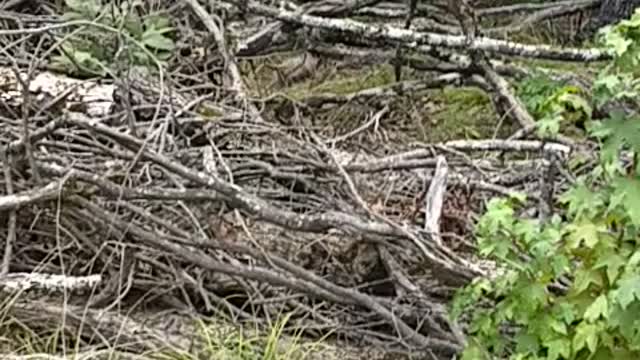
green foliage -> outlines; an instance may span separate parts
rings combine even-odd
[[[160,16],[148,16],[142,17],[139,10],[141,6],[141,1],[132,1],[122,2],[120,7],[113,2],[104,3],[100,0],[65,0],[67,11],[64,15],[65,20],[82,20],[90,22],[96,25],[83,27],[65,36],[60,47],[60,54],[52,58],[52,63],[69,71],[83,75],[104,75],[110,71],[116,61],[125,57],[127,64],[134,65],[150,66],[160,60],[167,60],[175,48],[174,42],[169,35],[173,30],[167,18]]]
[[[594,91],[599,104],[613,99],[617,100],[624,99],[634,99],[638,97],[640,86],[640,73],[638,66],[640,62],[640,8],[638,8],[631,19],[622,21],[614,26],[606,27],[599,35],[599,39],[607,48],[614,57],[614,59],[603,71],[594,85]]]
[[[565,85],[554,80],[544,74],[537,74],[528,77],[519,82],[516,89],[516,93],[523,102],[528,111],[535,117],[543,115],[542,107],[546,100]]]
[[[562,125],[588,121],[591,117],[593,111],[591,106],[580,89],[574,86],[562,84],[554,81],[545,75],[537,75],[524,80],[519,86],[518,90],[518,94],[523,100],[524,104],[533,117],[537,119],[538,130],[538,134],[542,136],[552,136],[558,134]]]
[[[578,182],[560,197],[559,203],[564,209],[563,216],[556,215],[544,222],[518,216],[520,202],[515,199],[494,199],[488,203],[486,212],[477,223],[476,232],[480,254],[495,261],[504,271],[495,280],[479,279],[459,291],[452,305],[452,316],[457,317],[468,309],[473,310],[469,341],[462,358],[469,360],[503,358],[525,360],[635,359],[640,357],[640,178],[635,158],[640,151],[640,119],[626,117],[621,114],[612,114],[610,119],[590,124],[588,133],[600,142],[599,162],[593,171],[579,178]],[[593,101],[602,102],[630,96],[639,78],[635,70],[640,50],[640,10],[632,18],[609,28],[601,37],[616,59],[599,75]],[[576,112],[585,117],[590,117],[591,108],[588,102],[566,87],[549,89],[539,85],[546,98],[532,98],[528,106],[542,118],[555,116],[558,121],[574,121],[571,117]],[[558,130],[547,123],[544,130]],[[630,163],[620,160],[625,157],[634,159]]]

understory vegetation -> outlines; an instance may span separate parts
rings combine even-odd
[[[593,98],[589,100],[570,87],[552,87],[538,79],[523,86],[522,97],[538,120],[539,130],[548,135],[556,134],[563,123],[584,122],[588,136],[598,139],[599,149],[597,157],[587,173],[573,180],[571,186],[556,200],[560,211],[549,218],[539,219],[523,218],[517,213],[522,197],[492,199],[475,227],[480,255],[495,260],[504,271],[494,280],[479,279],[461,291],[454,303],[454,317],[466,306],[473,306],[473,320],[470,328],[471,338],[462,358],[467,360],[503,358],[523,360],[546,359],[637,359],[640,355],[640,240],[638,232],[640,223],[640,169],[637,158],[640,147],[640,119],[637,114],[625,114],[622,108],[604,119],[593,120],[591,107],[615,100],[637,101],[639,93],[637,71],[640,60],[640,10],[629,19],[602,30],[601,39],[615,58],[599,74],[594,83]]]
[[[565,52],[555,24],[491,33],[549,50],[552,55],[505,61],[479,57],[493,52],[456,44],[456,40],[475,41],[458,14],[434,27],[428,22],[416,25],[455,40],[441,55],[434,46],[411,41],[411,3],[345,1],[316,9],[305,1],[282,3],[280,9],[265,1],[219,1],[200,9],[197,2],[67,0],[48,3],[38,15],[50,22],[44,29],[30,30],[0,5],[0,21],[13,21],[14,30],[0,30],[0,66],[7,78],[31,67],[78,80],[74,87],[110,85],[111,113],[87,116],[97,92],[81,98],[80,105],[38,83],[35,90],[15,91],[32,80],[0,81],[0,105],[9,110],[0,119],[0,235],[4,257],[0,266],[0,358],[27,359],[287,360],[328,359],[596,360],[640,358],[640,121],[640,12],[601,29],[597,37]],[[348,19],[366,21],[375,16],[408,24],[396,41],[419,54],[405,63],[402,77],[392,62],[401,58],[401,48],[378,33],[380,39],[331,27],[341,23],[342,6],[355,9]],[[79,298],[62,284],[63,293],[21,298],[39,278],[12,281],[11,274],[62,274],[81,283]],[[243,57],[240,45],[267,30],[274,32],[271,47]],[[322,60],[299,79],[286,78],[306,63],[309,55]],[[415,16],[426,18],[442,4],[418,3]],[[503,6],[526,4],[543,12],[544,2],[513,1]],[[100,277],[103,294],[87,284],[90,276]],[[52,47],[37,62],[31,55],[46,45]],[[287,35],[295,51],[279,51]],[[587,0],[553,7],[587,7]],[[501,17],[486,27],[503,26]],[[26,22],[37,29],[40,18]],[[42,14],[56,13],[55,22]]]

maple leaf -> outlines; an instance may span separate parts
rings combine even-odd
[[[547,354],[548,352],[547,359],[550,360],[555,360],[561,358],[569,358],[571,351],[571,343],[569,340],[562,338],[550,341],[545,344],[547,347]]]
[[[573,340],[574,351],[578,352],[579,351],[584,348],[587,347],[591,353],[594,353],[598,344],[598,328],[595,324],[590,324],[583,322],[578,325],[576,329],[576,333]]]
[[[575,290],[578,294],[584,291],[592,284],[598,286],[602,286],[603,280],[599,272],[594,270],[583,270],[576,273],[574,283]]]
[[[634,178],[620,177],[613,182],[614,190],[614,196],[619,197],[622,205],[627,211],[633,224],[640,227],[640,181]]]
[[[609,325],[610,327],[619,329],[621,335],[628,340],[632,340],[640,334],[639,324],[637,314],[640,313],[640,302],[633,303],[625,309],[618,305],[612,306],[611,311],[611,315],[609,321]]]
[[[621,140],[627,145],[631,146],[632,149],[637,152],[640,151],[640,119],[636,117],[629,117],[622,112],[618,111],[611,114],[609,119],[601,124],[601,130],[607,132],[609,139],[615,140],[614,144],[619,144]]]
[[[626,262],[622,256],[615,252],[609,250],[609,252],[600,257],[594,266],[594,269],[606,268],[607,277],[610,283],[614,282],[620,273],[620,269],[624,267]]]
[[[529,353],[534,354],[538,352],[540,345],[538,341],[537,337],[530,334],[525,333],[521,333],[516,335],[515,339],[516,343],[516,351],[520,353]]]
[[[633,274],[629,275],[618,281],[619,288],[614,291],[614,296],[615,298],[623,309],[630,305],[633,301],[640,298],[640,274]]]
[[[560,201],[563,203],[568,204],[568,213],[576,218],[580,218],[584,216],[590,216],[604,205],[604,201],[599,194],[590,190],[584,182],[580,182],[561,196]]]
[[[597,297],[595,301],[589,306],[585,312],[584,317],[587,321],[593,322],[601,317],[608,318],[608,302],[606,296],[602,294]]]
[[[570,232],[568,237],[569,243],[570,248],[574,249],[580,247],[583,242],[585,246],[591,249],[595,247],[599,240],[599,233],[607,230],[602,224],[596,224],[591,222],[583,221],[583,222],[572,224],[568,226]]]

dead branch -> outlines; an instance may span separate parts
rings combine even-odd
[[[258,1],[226,1],[208,9],[191,0],[170,5],[155,3],[170,15],[177,45],[156,76],[144,66],[104,61],[106,67],[128,70],[128,80],[119,79],[119,70],[102,79],[78,79],[45,62],[69,34],[83,26],[105,30],[90,21],[68,22],[35,4],[30,14],[12,3],[13,12],[0,11],[2,53],[0,73],[0,142],[3,172],[0,180],[1,233],[6,234],[0,288],[21,288],[8,310],[11,317],[34,328],[57,329],[64,318],[65,330],[77,336],[83,356],[100,358],[106,349],[123,349],[125,359],[143,351],[194,350],[202,341],[187,320],[215,317],[241,326],[267,328],[276,318],[289,314],[287,329],[302,329],[304,337],[355,346],[353,354],[378,359],[367,350],[380,349],[380,353],[442,359],[457,357],[465,343],[465,323],[451,324],[445,306],[457,289],[478,276],[494,277],[502,271],[492,263],[474,257],[473,222],[490,197],[526,194],[525,214],[549,215],[555,190],[576,178],[565,166],[565,160],[578,150],[589,157],[589,143],[578,144],[567,138],[532,140],[536,123],[512,89],[510,81],[541,72],[588,89],[582,76],[509,63],[508,56],[564,61],[600,61],[608,58],[602,50],[530,45],[485,36],[595,6],[597,0],[571,1],[474,9],[467,7],[454,19],[442,3],[398,3],[369,0],[306,2],[284,1],[279,9]],[[520,130],[508,128],[512,137],[463,140],[413,136],[418,132],[431,133],[427,108],[438,106],[434,94],[444,88],[475,87],[491,96],[499,116],[509,114]],[[514,27],[480,28],[477,16],[498,17]],[[387,64],[406,67],[402,81],[389,80]],[[104,42],[126,54],[127,41]],[[347,74],[352,83],[328,86]],[[502,19],[513,14],[528,16],[524,20]],[[162,315],[168,308],[178,313],[177,318]]]
[[[382,40],[394,42],[400,42],[407,47],[422,52],[429,52],[431,47],[441,47],[453,49],[464,49],[484,51],[500,54],[554,60],[588,62],[605,60],[610,57],[603,51],[596,49],[574,49],[568,48],[560,49],[549,46],[537,46],[521,44],[513,42],[481,37],[476,38],[472,43],[467,44],[465,36],[444,35],[432,33],[417,33],[413,31],[387,26],[379,26],[348,20],[329,19],[282,10],[282,11],[251,1],[246,3],[247,9],[255,13],[302,25],[347,33],[356,36],[363,37],[373,40]]]

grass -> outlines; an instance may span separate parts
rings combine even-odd
[[[167,356],[161,353],[157,359],[170,360],[194,360],[204,358],[238,360],[251,360],[255,359],[268,360],[307,359],[312,351],[320,351],[318,343],[303,344],[300,333],[291,337],[286,336],[284,330],[289,316],[284,316],[275,322],[266,335],[257,330],[253,331],[233,328],[216,322],[206,323],[198,320],[198,337],[202,340],[203,346],[198,352],[183,353]]]
[[[511,126],[506,122],[499,123],[490,99],[483,91],[473,88],[457,88],[449,87],[439,91],[431,91],[429,100],[436,104],[437,108],[431,113],[429,118],[425,118],[425,125],[432,133],[429,138],[422,140],[434,142],[463,138],[467,139],[490,138],[510,130]]]
[[[382,65],[369,68],[359,71],[352,71],[339,74],[334,74],[312,90],[317,93],[332,93],[338,95],[343,95],[353,93],[367,89],[379,87],[392,84],[395,80],[392,67],[388,65]],[[290,90],[294,91],[297,89],[293,88]]]
[[[293,336],[287,327],[289,316],[283,315],[265,331],[257,328],[239,328],[216,319],[195,320],[193,338],[195,346],[190,349],[173,349],[148,352],[140,359],[169,360],[193,360],[202,359],[241,360],[279,360],[336,359],[340,358],[330,345],[323,343],[324,339],[313,342],[305,341],[301,335],[301,331],[295,331]],[[116,345],[105,346],[104,342],[100,340],[95,344],[63,331],[52,322],[50,327],[32,328],[33,324],[22,323],[9,316],[5,316],[0,323],[0,354],[10,355],[34,356],[38,354],[63,354],[68,358],[84,359],[89,358],[107,358],[115,360],[121,358],[131,358],[130,354],[120,356]]]

